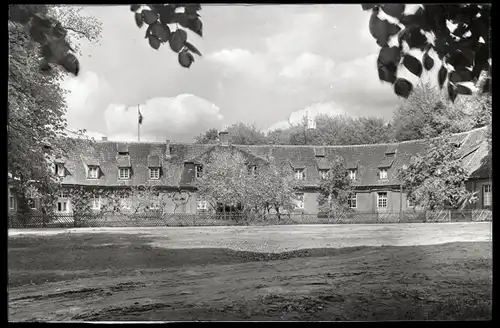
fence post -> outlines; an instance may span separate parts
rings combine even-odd
[[[450,222],[452,221],[451,216],[451,210],[448,210],[449,223]]]

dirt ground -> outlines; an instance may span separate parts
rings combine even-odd
[[[410,224],[254,227],[222,227],[133,229],[107,228],[30,231],[26,230],[9,230],[8,260],[9,274],[9,321],[153,321],[218,320],[389,320],[491,319],[492,264],[491,223],[444,223],[440,224]]]

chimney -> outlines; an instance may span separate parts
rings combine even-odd
[[[108,138],[105,136],[103,136],[102,139],[102,141],[108,141]]]
[[[165,152],[165,156],[168,160],[171,157],[170,144],[171,143],[170,140],[166,140]]]
[[[220,145],[223,146],[228,146],[229,144],[229,133],[226,131],[222,131],[220,132],[219,133],[219,137]]]

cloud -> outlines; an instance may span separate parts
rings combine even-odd
[[[95,118],[95,106],[94,99],[100,94],[106,93],[110,87],[105,80],[101,78],[94,71],[84,71],[77,77],[68,77],[61,82],[61,87],[67,91],[65,98],[67,106],[66,118],[68,122],[68,126],[82,128],[91,123]]]
[[[141,141],[160,141],[168,139],[178,141],[191,141],[192,137],[201,133],[210,128],[219,128],[222,124],[223,116],[217,106],[206,100],[191,94],[181,94],[175,97],[160,97],[149,99],[139,107],[144,120],[140,127]],[[104,112],[107,134],[110,140],[137,141],[138,106],[133,106],[128,107],[121,104],[110,104]]]
[[[295,125],[301,123],[306,115],[310,118],[314,118],[321,114],[332,116],[341,115],[347,114],[343,107],[338,104],[334,102],[329,102],[327,103],[319,103],[313,104],[305,108],[291,113],[288,120],[279,121],[271,125],[266,131],[267,132],[278,129],[284,129],[289,128],[290,124]]]
[[[298,57],[290,64],[284,67],[280,72],[280,76],[286,77],[292,79],[321,78],[326,79],[330,78],[332,73],[335,66],[335,62],[328,58],[324,58],[318,55],[309,52],[305,52]]]

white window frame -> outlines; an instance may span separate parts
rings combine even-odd
[[[206,200],[201,198],[197,200],[197,210],[207,210],[208,208],[207,204],[208,205]]]
[[[295,208],[298,209],[304,209],[305,205],[305,194],[303,193],[296,193],[296,203]]]
[[[492,189],[491,184],[486,184],[482,186],[483,198],[483,207],[491,207],[492,205]]]
[[[13,210],[14,208],[15,210],[15,197],[11,195],[10,197],[9,195],[9,209]]]
[[[355,180],[356,178],[356,169],[349,169],[349,177],[351,180]]]
[[[98,179],[99,177],[99,167],[97,166],[89,166],[88,169],[88,174],[87,178],[90,179]],[[95,176],[94,174],[95,172]]]
[[[379,168],[379,173],[380,179],[387,179],[388,177],[388,170],[385,168],[381,168],[380,170]]]
[[[377,208],[382,209],[387,209],[388,207],[388,192],[377,192]],[[384,204],[384,199],[385,201],[385,206],[381,206],[379,205]],[[386,196],[380,196],[384,194]]]
[[[93,196],[92,201],[92,210],[100,210],[101,208],[101,197],[99,196]],[[97,199],[97,202],[96,201]],[[97,207],[96,205],[97,204]]]
[[[304,169],[295,169],[294,171],[295,175],[295,179],[298,180],[305,180],[305,174]]]
[[[321,180],[322,179],[326,179],[328,178],[329,170],[324,169],[320,169],[319,172]]]
[[[68,198],[69,196],[68,191],[63,189],[63,190],[60,191],[59,196],[61,198]]]
[[[58,176],[63,177],[65,176],[65,167],[63,163],[55,163],[55,171]]]
[[[159,180],[160,178],[160,168],[158,167],[150,167],[149,170],[149,179],[152,180]],[[155,172],[155,174],[152,173]]]
[[[68,213],[69,211],[69,202],[66,200],[61,200],[61,199],[57,201],[56,208],[56,212],[61,213]],[[59,205],[61,205],[61,210],[59,209]],[[63,203],[64,205],[64,209],[62,209],[63,207]]]
[[[349,207],[352,209],[356,209],[357,207],[357,193],[353,193],[353,194],[349,196],[348,203]],[[354,202],[354,207],[353,204],[353,200]]]
[[[196,178],[201,178],[203,174],[203,166],[201,165],[196,165],[195,168],[195,174]]]
[[[130,176],[131,176],[130,172],[130,168],[126,167],[120,167],[118,170],[118,176],[119,180],[130,180]],[[126,176],[124,173],[122,176],[122,172],[127,172]]]

